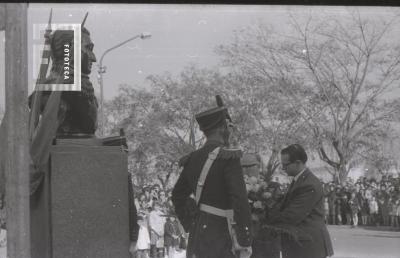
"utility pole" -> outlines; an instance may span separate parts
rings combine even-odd
[[[29,173],[28,108],[27,102],[28,96],[28,73],[27,42],[27,8],[28,4],[24,3],[12,4],[7,3],[0,5],[0,29],[5,29],[5,76],[6,114],[4,118],[6,125],[6,151],[5,168],[6,184],[7,234],[7,257],[12,258],[30,258],[30,228],[29,223],[30,219],[29,198]]]

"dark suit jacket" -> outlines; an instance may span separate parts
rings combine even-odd
[[[289,189],[279,209],[271,213],[268,219],[269,223],[273,225],[286,225],[294,227],[300,234],[299,242],[294,241],[293,239],[285,238],[282,239],[282,249],[283,257],[292,258],[320,258],[333,255],[333,250],[330,237],[324,221],[324,197],[322,185],[320,181],[310,170],[306,169],[298,179]]]

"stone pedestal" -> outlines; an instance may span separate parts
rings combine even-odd
[[[129,217],[127,155],[123,152],[121,147],[107,146],[85,146],[57,145],[52,147],[49,166],[49,172],[42,185],[44,193],[43,201],[41,213],[47,215],[41,220],[45,225],[36,225],[37,228],[41,228],[47,236],[41,246],[46,251],[43,257],[56,258],[73,258],[77,257],[88,258],[129,258]],[[31,240],[34,246],[35,240]],[[32,257],[36,258],[33,253]]]

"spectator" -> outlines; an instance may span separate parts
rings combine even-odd
[[[182,234],[182,232],[180,232],[180,227],[178,222],[175,217],[175,215],[172,215],[167,218],[164,228],[164,245],[166,249],[168,256],[168,258],[173,258],[175,257],[175,253],[179,248],[180,241]]]
[[[372,200],[369,202],[370,218],[370,224],[373,225],[379,225],[378,214],[379,209],[378,204],[375,197],[374,196],[370,199]]]
[[[336,224],[336,212],[335,205],[337,197],[336,196],[335,186],[333,184],[329,186],[328,198],[329,212],[329,218],[328,223],[334,225]]]
[[[165,206],[167,206],[168,198],[167,200],[166,192],[162,190],[158,192],[158,199],[159,203],[160,203]]]
[[[342,223],[342,198],[338,197],[339,198],[336,198],[335,206],[336,220],[336,225],[341,225]]]
[[[5,229],[6,221],[6,208],[4,204],[4,197],[2,194],[0,197],[0,225],[3,225],[4,223],[4,227]]]
[[[390,198],[389,199],[389,212],[390,226],[396,228],[394,227],[398,227],[397,222],[396,214],[397,212],[397,207],[398,205],[394,199]]]
[[[162,207],[157,201],[154,205],[154,210],[151,211],[149,215],[150,240],[150,251],[151,257],[163,258],[164,256],[164,225],[166,220],[165,217],[164,213],[162,211]]]
[[[5,247],[7,244],[7,240],[6,221],[6,208],[4,204],[4,195],[0,196],[0,248],[3,247]]]
[[[395,203],[397,204],[396,210],[397,226],[398,228],[400,225],[400,201],[398,198]]]
[[[147,228],[147,224],[143,216],[138,216],[139,232],[136,249],[136,258],[149,258],[150,246],[150,242],[149,233]]]
[[[143,194],[145,195],[145,200],[146,204],[144,205],[147,209],[148,208],[153,206],[153,201],[150,193],[150,189],[149,187],[145,187],[143,190]]]
[[[366,197],[366,190],[361,190],[361,195],[360,200],[361,200],[360,204],[360,208],[361,220],[363,226],[367,225],[367,221],[369,213],[369,201]]]
[[[387,192],[385,191],[387,190],[385,184],[383,184],[381,183],[379,194],[378,193],[377,199],[379,210],[379,216],[381,220],[383,226],[389,226],[389,196]]]
[[[159,194],[158,195],[159,191],[159,186],[157,185],[155,185],[151,187],[150,192],[150,197],[153,202],[158,202]]]
[[[347,194],[344,194],[343,197],[341,211],[342,209],[342,214],[344,215],[345,221],[343,224],[350,225],[351,223],[352,214],[350,205],[350,201]]]
[[[324,197],[324,209],[325,223],[328,224],[329,222],[329,206],[328,197]]]
[[[349,201],[349,206],[350,206],[352,222],[353,222],[353,226],[358,226],[358,213],[360,210],[360,205],[355,192],[353,192]]]
[[[2,223],[0,226],[0,248],[8,246],[7,245],[7,232],[5,228],[5,223]]]

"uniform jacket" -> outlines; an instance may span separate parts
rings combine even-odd
[[[272,213],[268,218],[268,222],[273,225],[286,225],[295,227],[299,233],[299,242],[286,238],[282,238],[282,249],[283,257],[292,258],[320,258],[333,255],[333,250],[331,240],[324,221],[324,198],[322,185],[318,178],[310,171],[307,168],[300,177],[294,183],[289,189],[280,208]]]
[[[186,209],[190,195],[195,194],[198,179],[200,175],[202,168],[208,157],[208,154],[217,147],[221,146],[215,142],[208,142],[201,148],[193,152],[182,161],[183,169],[175,186],[172,193],[172,201],[174,205],[176,213],[183,226],[190,232],[187,256],[190,257],[193,253],[198,258],[206,257],[209,258],[214,257],[219,258],[232,257],[231,248],[231,240],[228,230],[226,218],[199,211],[197,215],[189,227],[187,226]],[[251,230],[251,216],[244,179],[240,162],[241,152],[238,150],[230,150],[222,148],[211,167],[205,181],[199,204],[201,203],[225,210],[230,209],[234,209],[234,218],[237,224],[236,229],[239,244],[242,246],[250,246],[252,241]]]

